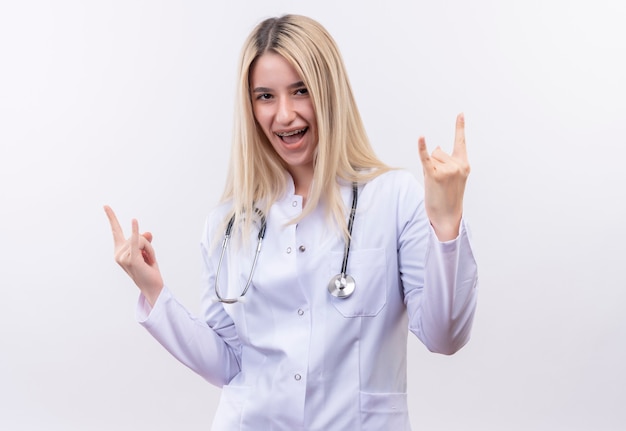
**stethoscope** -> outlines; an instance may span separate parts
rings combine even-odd
[[[352,295],[355,289],[355,281],[353,277],[347,274],[347,268],[350,250],[352,231],[357,205],[358,195],[358,187],[356,182],[352,182],[352,204],[348,222],[348,237],[345,243],[341,272],[330,279],[328,286],[328,290],[331,295],[338,298],[343,299],[347,298]],[[244,301],[244,297],[250,287],[261,249],[262,243],[264,239],[267,225],[265,216],[260,210],[255,208],[255,212],[261,218],[261,226],[257,238],[257,245],[251,269],[244,288],[238,298],[224,298],[220,295],[219,288],[219,279],[223,258],[227,249],[235,219],[235,215],[232,216],[226,227],[216,274],[215,289],[216,301],[227,304],[231,304]]]

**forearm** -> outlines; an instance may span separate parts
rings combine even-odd
[[[205,322],[192,316],[172,295],[165,286],[160,295],[156,300],[153,308],[148,304],[146,298],[141,296],[138,303],[137,316],[139,323],[146,328],[157,341],[182,363],[214,385],[222,386],[230,381],[234,375],[239,372],[239,361],[237,349],[230,345],[212,328]]]
[[[462,222],[461,229],[458,237],[452,241],[440,242],[432,231],[429,236],[429,242],[424,271],[424,286],[419,298],[419,312],[412,315],[410,326],[430,351],[445,354],[453,354],[466,344],[469,339],[476,305],[477,289],[477,266],[470,245],[467,231]]]

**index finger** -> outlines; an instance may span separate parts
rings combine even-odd
[[[122,229],[116,216],[113,210],[107,205],[105,205],[104,210],[107,216],[111,226],[114,241],[114,245],[117,247],[125,242],[125,238]]]
[[[424,136],[420,136],[418,140],[418,152],[422,163],[423,169],[426,169],[430,167],[431,160],[428,152]]]
[[[467,153],[465,135],[465,120],[464,115],[465,114],[461,113],[457,115],[456,121],[455,140],[453,149],[452,154],[453,157],[459,157],[467,160]]]

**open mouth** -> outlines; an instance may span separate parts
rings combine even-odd
[[[298,142],[308,130],[308,127],[304,127],[304,128],[287,132],[276,133],[276,137],[277,136],[284,142],[288,144],[292,144]]]

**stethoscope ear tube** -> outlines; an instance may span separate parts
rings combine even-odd
[[[266,219],[264,215],[260,210],[255,208],[255,212],[261,217],[261,227],[259,231],[257,245],[252,265],[246,284],[240,295],[236,298],[224,298],[220,295],[219,286],[220,273],[225,252],[228,246],[230,240],[232,228],[235,220],[235,215],[232,216],[227,225],[225,232],[216,274],[215,285],[215,292],[216,296],[215,301],[227,304],[233,304],[239,302],[244,302],[244,296],[247,292],[251,284],[252,280],[258,260],[266,230]]]

